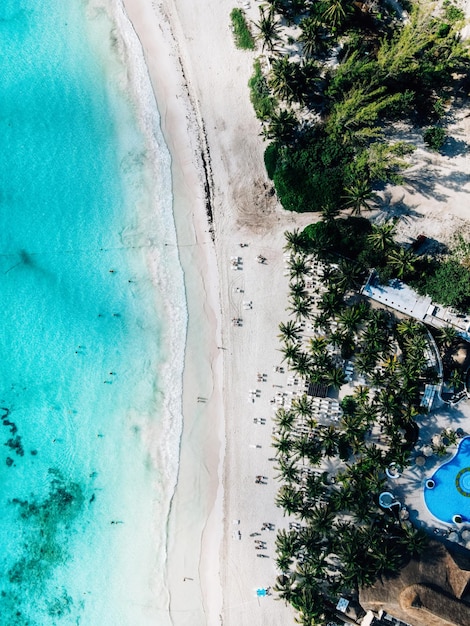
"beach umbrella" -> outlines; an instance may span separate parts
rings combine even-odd
[[[431,446],[425,446],[424,448],[423,446],[422,452],[425,457],[431,457],[433,454],[433,450]]]
[[[415,460],[415,464],[420,467],[422,467],[425,465],[426,461],[425,457],[420,455],[421,456],[417,456]]]
[[[453,531],[449,533],[448,538],[449,541],[456,542],[459,540],[459,536],[457,532]]]
[[[461,536],[464,541],[469,542],[470,542],[470,530],[468,529],[466,529],[461,532]]]

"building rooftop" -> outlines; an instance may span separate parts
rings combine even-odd
[[[397,620],[415,626],[468,626],[470,622],[470,560],[464,555],[449,552],[441,543],[432,542],[426,552],[419,558],[413,558],[400,572],[397,576],[384,576],[371,587],[360,589],[360,603],[366,611],[373,611],[385,624],[384,616],[393,616],[393,620]],[[391,620],[391,624],[397,623]]]
[[[439,328],[451,326],[464,338],[470,341],[470,314],[463,314],[448,307],[434,303],[429,296],[422,296],[410,287],[398,279],[394,279],[387,285],[381,285],[376,274],[372,272],[367,282],[361,289],[361,293],[375,301],[427,324]]]

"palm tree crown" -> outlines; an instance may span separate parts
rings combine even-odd
[[[280,31],[280,25],[277,19],[275,11],[273,6],[267,8],[263,6],[259,6],[260,16],[260,21],[254,24],[259,31],[257,38],[262,42],[262,51],[268,49],[272,54],[276,51],[278,42],[281,40]]]

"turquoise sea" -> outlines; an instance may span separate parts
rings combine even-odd
[[[180,398],[186,316],[182,275],[178,259],[171,209],[170,160],[160,132],[149,89],[141,96],[148,103],[146,118],[129,96],[122,40],[106,12],[80,0],[2,0],[0,7],[0,418],[0,623],[10,626],[125,626],[166,625],[167,593],[165,582],[166,528],[170,501],[176,478],[181,415]],[[138,78],[145,92],[145,75]],[[139,61],[137,46],[132,59]]]

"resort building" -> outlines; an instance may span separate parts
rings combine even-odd
[[[436,328],[441,328],[449,326],[453,327],[461,337],[470,341],[470,314],[464,315],[450,308],[434,303],[429,296],[421,296],[413,289],[397,279],[390,281],[388,285],[381,285],[375,272],[371,273],[366,283],[361,289],[361,293],[384,306],[388,307]]]

